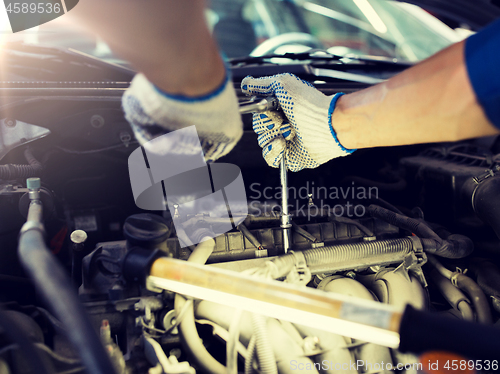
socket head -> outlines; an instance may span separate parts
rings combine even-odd
[[[31,190],[36,190],[41,188],[41,183],[40,178],[34,177],[33,178],[29,178],[26,180],[27,188]]]

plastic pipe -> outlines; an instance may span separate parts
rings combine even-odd
[[[347,336],[390,347],[397,347],[399,343],[398,329],[401,316],[401,309],[388,305],[350,298],[342,295],[330,295],[318,290],[301,288],[275,281],[268,281],[221,269],[204,266],[170,258],[159,258],[152,264],[147,283],[153,287],[183,294],[279,319],[284,319],[294,323],[302,324]]]
[[[183,342],[186,347],[192,354],[192,356],[199,365],[204,368],[206,372],[218,374],[226,374],[226,367],[220,363],[207,351],[198,334],[195,323],[193,306],[191,305],[186,312],[182,321],[179,326],[179,328]],[[212,252],[215,246],[215,241],[211,238],[204,238],[201,243],[197,245],[189,257],[188,261],[198,264],[204,264]],[[174,305],[176,316],[180,314],[187,300],[182,295],[177,294],[175,298]],[[183,261],[183,263],[188,263]]]

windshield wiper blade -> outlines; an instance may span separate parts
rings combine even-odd
[[[236,58],[232,58],[228,60],[232,66],[239,65],[266,63],[279,64],[278,62],[272,61],[272,59],[288,59],[294,61],[329,62],[333,62],[344,65],[348,65],[354,63],[360,63],[372,65],[398,66],[409,67],[414,63],[401,61],[394,58],[379,56],[361,56],[353,54],[339,55],[333,54],[325,50],[317,49],[313,49],[306,52],[293,53],[289,52],[282,54],[271,54],[260,56],[248,56]]]
[[[322,61],[337,61],[342,60],[343,56],[332,54],[326,51],[320,50],[314,50],[305,52],[293,53],[289,52],[282,54],[271,54],[259,56],[248,56],[228,59],[231,65],[235,65],[243,63],[246,64],[270,62],[269,60],[277,58],[294,60],[299,61],[309,60]]]

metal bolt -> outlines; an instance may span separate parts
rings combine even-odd
[[[317,351],[320,347],[320,341],[318,337],[314,336],[308,336],[304,338],[303,343],[304,351],[308,354],[312,354]]]
[[[346,273],[345,276],[349,278],[354,279],[356,278],[356,273],[352,271],[350,271]]]
[[[176,324],[176,314],[174,310],[170,310],[164,317],[162,322],[163,326],[165,329],[169,329]],[[176,335],[178,334],[178,330],[179,329],[175,328],[170,331],[171,335]]]
[[[127,147],[128,147],[132,138],[131,134],[125,131],[121,131],[119,135],[121,142]]]
[[[92,127],[97,128],[95,129],[101,128],[104,126],[105,122],[104,118],[100,115],[93,115],[90,120],[90,123]]]
[[[4,120],[6,121],[4,122],[7,127],[12,128],[16,127],[17,123],[18,122],[14,119],[8,119],[10,118]]]
[[[80,251],[84,249],[84,244],[87,239],[87,234],[85,231],[81,230],[76,230],[71,233],[70,238],[72,245],[74,251]]]
[[[308,194],[308,204],[309,206],[313,206],[315,205],[313,201],[313,194]]]

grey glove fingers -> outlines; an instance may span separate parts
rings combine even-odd
[[[286,141],[281,136],[276,138],[267,144],[263,149],[262,153],[265,160],[270,167],[278,168],[281,160],[284,154],[286,147]]]

